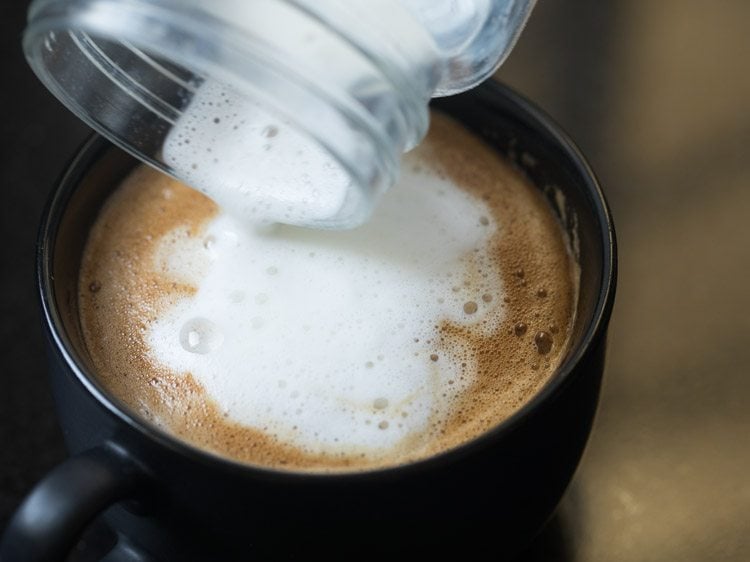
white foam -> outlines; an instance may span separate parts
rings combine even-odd
[[[215,81],[207,81],[198,87],[187,109],[167,135],[161,155],[173,174],[189,185],[203,192],[234,216],[248,223],[310,224],[336,216],[344,205],[351,182],[350,177],[329,153],[291,126],[288,121],[272,115],[249,97]]]
[[[253,231],[225,213],[212,220],[203,239],[188,239],[178,231],[163,238],[156,265],[198,286],[196,295],[181,300],[151,327],[147,340],[154,358],[175,371],[192,373],[231,419],[312,451],[382,453],[406,438],[424,431],[436,417],[449,414],[450,400],[471,382],[473,358],[453,356],[437,347],[437,324],[446,319],[490,332],[503,318],[502,282],[486,253],[488,239],[499,226],[482,218],[491,216],[484,203],[436,174],[418,152],[402,162],[402,179],[384,197],[371,221],[354,231],[318,231],[280,225]],[[470,300],[479,304],[476,313],[466,314],[463,305]],[[480,298],[487,292],[495,297],[488,304]],[[480,263],[484,277],[475,273]],[[462,378],[461,361],[467,364]]]

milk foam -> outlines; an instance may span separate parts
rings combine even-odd
[[[170,131],[163,146],[163,159],[177,177],[206,194],[235,217],[254,224],[262,223],[311,224],[335,216],[345,204],[351,184],[350,177],[329,153],[291,126],[288,121],[271,114],[257,102],[216,81],[206,81],[197,88],[186,111]]]
[[[359,229],[346,232],[316,231],[281,225],[253,229],[224,212],[208,223],[202,237],[189,238],[177,230],[160,240],[155,267],[175,279],[198,287],[196,292],[162,313],[149,329],[146,340],[151,358],[176,373],[191,373],[229,419],[265,432],[309,452],[382,453],[430,429],[451,414],[451,402],[473,382],[475,370],[473,355],[460,349],[439,349],[438,325],[445,320],[488,335],[499,328],[504,316],[501,274],[489,253],[488,242],[499,227],[484,203],[442,176],[416,154],[405,158],[400,181],[384,196],[372,219]],[[260,159],[258,165],[277,167]]]

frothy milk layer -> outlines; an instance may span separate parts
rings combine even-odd
[[[418,432],[425,432],[436,413],[450,411],[450,403],[473,381],[476,361],[461,350],[441,350],[437,344],[436,323],[446,321],[489,334],[498,328],[504,317],[502,281],[488,254],[488,242],[498,226],[488,221],[488,206],[413,157],[407,157],[400,186],[386,195],[371,222],[352,232],[311,231],[285,226],[252,231],[223,212],[204,225],[203,235],[186,239],[179,228],[164,236],[156,248],[156,267],[198,291],[164,312],[145,334],[152,359],[175,372],[191,372],[230,420],[259,429],[308,451],[381,453]]]
[[[404,159],[400,182],[386,194],[371,221],[353,232],[324,232],[277,225],[251,229],[222,212],[207,198],[147,168],[138,168],[109,200],[90,236],[81,273],[80,296],[82,325],[91,356],[103,383],[140,415],[196,445],[245,462],[307,470],[354,470],[401,463],[456,446],[509,416],[545,382],[564,356],[577,293],[576,274],[560,229],[541,195],[488,148],[445,117],[435,116],[428,140]]]

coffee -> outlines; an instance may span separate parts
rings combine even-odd
[[[242,462],[285,469],[334,472],[397,465],[446,451],[488,430],[513,413],[542,387],[564,358],[576,307],[578,275],[563,232],[543,196],[515,168],[449,118],[435,114],[427,140],[403,160],[401,181],[388,192],[369,223],[351,232],[324,232],[281,226],[250,228],[234,221],[207,198],[146,167],[137,168],[108,200],[90,234],[79,278],[80,316],[86,344],[98,378],[105,387],[140,416],[193,445]]]

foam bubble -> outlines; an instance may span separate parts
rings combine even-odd
[[[374,401],[373,406],[373,408],[380,410],[385,409],[388,405],[388,400],[385,398],[378,398]]]

